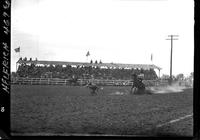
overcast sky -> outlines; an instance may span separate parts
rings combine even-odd
[[[113,62],[114,63],[145,64],[154,64],[162,68],[161,74],[169,74],[170,66],[170,43],[168,35],[179,35],[178,40],[174,40],[173,57],[173,74],[183,73],[188,74],[193,71],[194,47],[194,0],[13,0],[11,12],[11,27],[12,31],[11,36],[11,72],[16,70],[15,62],[19,59],[19,53],[14,52],[14,48],[21,47],[20,56],[30,58],[41,60],[56,61],[75,61],[82,62],[100,60],[107,63]],[[90,51],[90,57],[86,58],[87,51]],[[153,54],[153,62],[151,62],[151,54]]]

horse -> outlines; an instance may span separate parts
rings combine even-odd
[[[78,85],[78,77],[73,77],[69,79],[68,80],[69,84],[75,86],[73,85]]]
[[[133,81],[132,79],[133,84],[131,88],[131,89],[130,93],[133,94],[139,94],[146,93],[145,85],[142,81],[142,78],[138,78],[136,74],[133,74]]]
[[[89,88],[90,90],[91,95],[97,95],[100,89],[104,89],[97,86],[97,85],[91,82],[90,82],[88,83],[87,83],[85,87]]]

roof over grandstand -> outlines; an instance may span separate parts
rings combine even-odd
[[[46,61],[40,60],[42,61],[34,60],[35,61],[28,60],[24,61],[26,60],[18,60],[17,63],[20,64],[27,64],[44,65],[69,65],[74,66],[72,65],[77,66],[87,66],[85,67],[92,66],[102,67],[113,68],[125,68],[142,69],[146,70],[144,69],[156,69],[161,70],[161,68],[153,64],[130,64],[114,63],[95,63],[79,62],[72,62],[56,61]]]

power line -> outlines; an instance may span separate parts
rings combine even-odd
[[[173,37],[178,37],[178,35],[168,35],[168,37],[171,37],[165,40],[171,40],[171,49],[170,62],[170,79],[169,83],[171,86],[172,80],[172,61],[173,47],[173,40],[177,40],[179,39]]]

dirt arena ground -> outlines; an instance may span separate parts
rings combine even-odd
[[[81,87],[57,86],[49,85],[11,85],[11,134],[20,136],[25,135],[31,136],[34,135],[56,135],[60,136],[75,135],[122,135],[159,136],[193,136],[193,89],[184,89],[183,91],[175,93],[155,94],[149,95],[145,94],[141,95],[132,95],[128,94],[129,87],[103,87],[103,90],[99,91],[99,94],[94,96],[90,95],[88,88]],[[125,94],[116,94],[118,93],[127,93]]]

